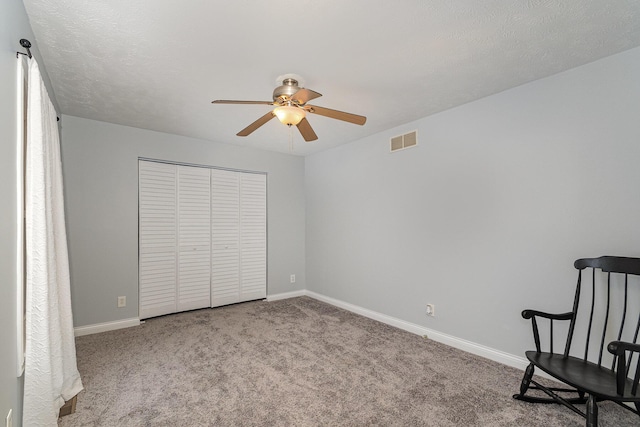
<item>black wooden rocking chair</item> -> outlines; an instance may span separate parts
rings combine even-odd
[[[629,275],[640,276],[640,258],[604,256],[599,258],[578,259],[574,264],[579,273],[572,312],[560,314],[549,314],[534,310],[524,310],[521,315],[526,319],[531,319],[536,350],[526,352],[529,363],[520,386],[520,393],[513,395],[515,399],[537,403],[559,403],[586,418],[586,427],[596,427],[598,422],[598,401],[610,400],[640,416],[640,392],[638,388],[640,377],[640,344],[636,344],[640,329],[640,301],[638,289],[629,289],[630,285],[640,289],[640,281]],[[553,353],[553,332],[554,320],[570,320],[564,353]],[[532,379],[536,367],[572,388],[556,388],[544,386]],[[537,318],[549,319],[550,352],[542,352]],[[616,339],[608,343],[607,350],[613,355],[610,369],[604,366],[603,357],[605,337],[615,333]],[[584,354],[581,358],[570,355],[574,338],[584,340]],[[591,268],[591,287],[582,287],[582,271]],[[529,389],[537,389],[549,396],[548,398],[525,395]],[[601,325],[602,331],[600,339],[590,348],[592,329],[597,335]],[[568,398],[560,396],[558,392],[578,393],[576,397]],[[575,404],[586,404],[586,413],[577,408]],[[580,304],[581,294],[586,296],[588,305]],[[632,328],[630,332],[624,330],[627,322]],[[595,364],[595,350],[599,351]],[[594,361],[587,360],[592,354]],[[579,334],[577,329],[584,329]],[[630,301],[630,295],[635,295]]]

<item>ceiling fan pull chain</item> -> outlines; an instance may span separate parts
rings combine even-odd
[[[289,149],[290,153],[293,153],[294,151],[293,137],[292,126],[291,124],[288,125],[289,131]]]

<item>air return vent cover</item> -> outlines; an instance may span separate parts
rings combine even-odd
[[[409,133],[391,138],[390,151],[392,152],[416,146],[417,144],[417,130]]]

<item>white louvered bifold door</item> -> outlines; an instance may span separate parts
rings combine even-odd
[[[178,166],[178,273],[177,288],[178,292],[177,311],[183,311],[206,307],[210,306],[211,223],[210,216],[210,169],[197,167]]]
[[[177,240],[176,217],[176,165],[139,161],[139,296],[140,300],[139,309],[139,315],[141,319],[175,312],[177,307],[176,292],[176,246]]]
[[[211,184],[212,196],[211,211],[212,233],[211,282],[211,307],[235,303],[240,301],[240,256],[239,252],[240,208],[239,192],[240,184],[240,174],[232,171],[218,170],[211,170]]]
[[[140,319],[187,310],[224,305],[266,297],[266,175],[169,164],[139,160],[139,254]]]
[[[261,174],[240,173],[240,260],[241,270],[240,301],[247,301],[266,297],[266,273],[267,263],[266,254],[266,176]]]

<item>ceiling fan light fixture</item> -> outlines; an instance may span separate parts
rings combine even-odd
[[[304,110],[300,108],[291,106],[280,106],[273,110],[274,114],[276,115],[280,122],[286,125],[297,125],[305,118],[306,114]]]

